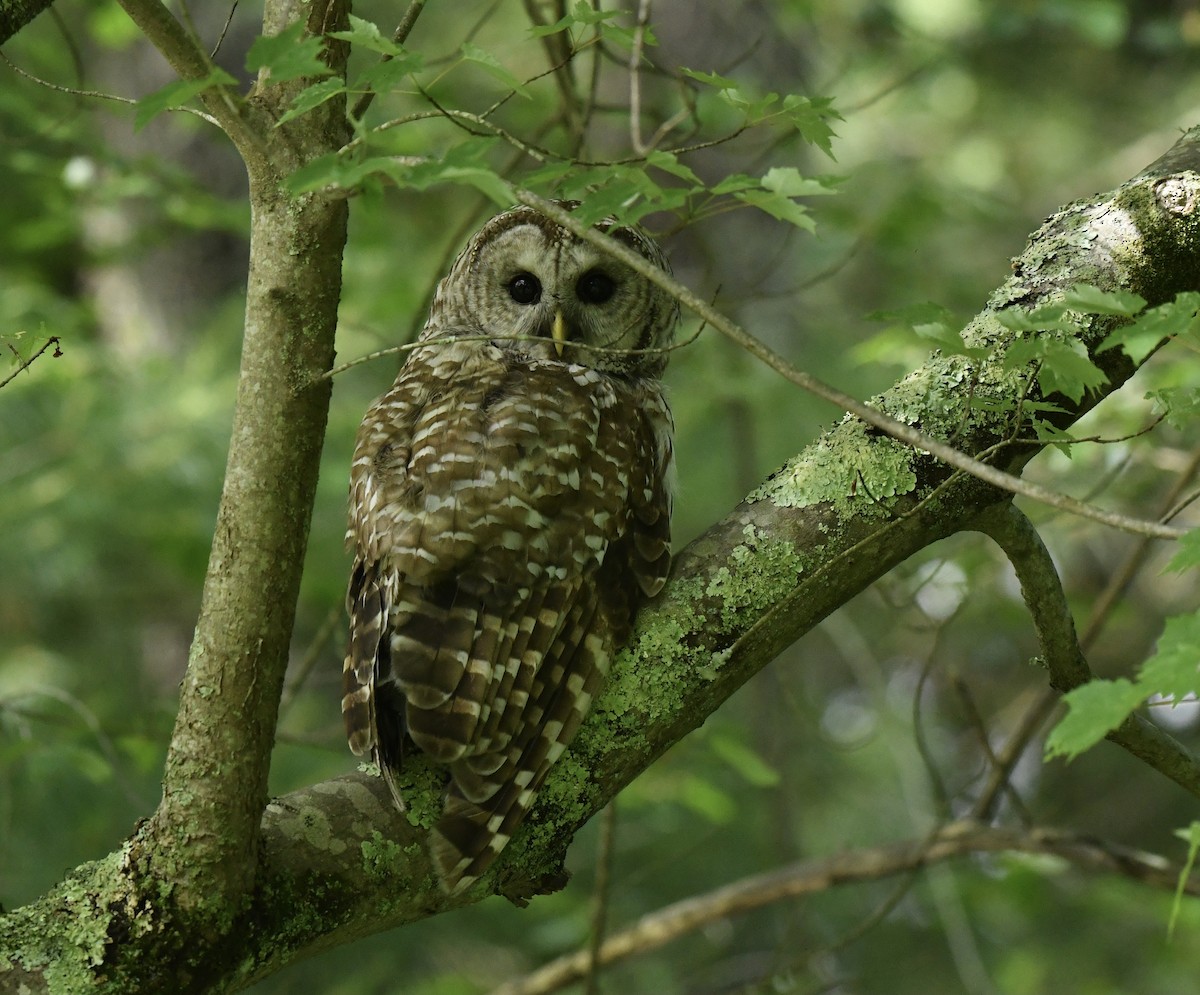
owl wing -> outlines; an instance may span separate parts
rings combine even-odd
[[[638,595],[660,588],[669,558],[669,415],[658,391],[647,408],[642,397],[622,396],[625,385],[585,368],[533,363],[511,368],[497,349],[483,349],[452,357],[462,346],[449,346],[411,363],[364,420],[352,472],[352,536],[358,555],[351,590],[352,629],[343,703],[352,748],[375,751],[383,767],[398,761],[400,723],[419,747],[452,768],[445,813],[435,829],[434,853],[444,885],[453,890],[485,871],[531,804],[548,769],[572,738],[606,674],[612,653],[625,638]],[[399,721],[386,716],[403,701]]]

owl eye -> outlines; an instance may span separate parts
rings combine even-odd
[[[590,270],[579,279],[576,289],[577,296],[583,302],[589,304],[600,304],[609,300],[614,294],[616,287],[616,283],[610,276],[598,270]]]
[[[514,302],[524,305],[534,304],[540,299],[542,287],[540,282],[533,274],[523,271],[514,276],[507,284],[508,293]]]

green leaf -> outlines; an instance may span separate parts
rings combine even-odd
[[[1165,572],[1179,572],[1200,566],[1200,529],[1194,529],[1181,536],[1175,554],[1165,568]]]
[[[815,230],[815,224],[809,215],[807,209],[786,197],[763,190],[750,190],[735,194],[736,198],[778,219],[811,232]]]
[[[836,135],[828,123],[833,120],[842,120],[840,113],[836,111],[830,98],[807,98],[789,94],[784,99],[781,113],[785,121],[798,131],[809,144],[815,145],[833,159],[831,140]]]
[[[417,53],[407,53],[398,57],[379,61],[366,69],[356,77],[352,89],[356,92],[372,91],[378,93],[385,93],[396,89],[407,77],[421,69],[423,64],[422,56]]]
[[[615,17],[620,12],[615,10],[601,10],[595,9],[583,0],[578,0],[570,12],[551,25],[535,26],[530,29],[530,36],[536,38],[555,34],[579,26],[588,26],[602,23]]]
[[[737,89],[740,85],[737,81],[711,72],[703,72],[681,67],[682,74],[703,84],[721,90],[730,90]]]
[[[1019,308],[1004,309],[996,314],[996,318],[1001,325],[1011,331],[1030,332],[1061,331],[1075,333],[1079,332],[1079,322],[1066,316],[1067,308],[1061,305],[1049,305],[1030,311]]]
[[[464,59],[479,66],[507,87],[517,94],[528,99],[532,97],[525,84],[504,67],[494,55],[470,43],[464,43],[460,50]]]
[[[1089,284],[1077,284],[1063,297],[1063,306],[1089,314],[1119,315],[1129,317],[1141,312],[1146,306],[1146,300],[1136,293],[1121,291],[1104,291],[1097,287]]]
[[[1100,352],[1120,345],[1135,363],[1140,363],[1165,339],[1196,333],[1200,323],[1197,312],[1200,307],[1200,293],[1185,292],[1178,295],[1175,300],[1147,311],[1131,323],[1114,330],[1098,348]]]
[[[349,42],[353,45],[388,56],[399,57],[413,57],[399,44],[384,36],[376,24],[351,14],[349,16],[350,30],[344,31],[329,32],[330,37]]]
[[[1200,612],[1167,619],[1155,651],[1143,664],[1137,678],[1138,684],[1144,696],[1155,693],[1178,700],[1200,691]]]
[[[532,172],[525,175],[524,180],[524,185],[534,190],[540,187],[552,187],[572,173],[575,167],[569,162],[548,162]]]
[[[744,174],[731,174],[709,189],[713,195],[724,195],[750,189],[759,189],[761,180]]]
[[[285,188],[293,195],[320,190],[330,187],[348,190],[358,187],[369,175],[388,172],[395,164],[393,157],[376,157],[358,160],[335,153],[330,153],[313,160],[290,174],[285,182]]]
[[[806,208],[785,196],[765,190],[747,190],[733,194],[735,198],[755,207],[776,218],[811,232],[815,231],[815,225]]]
[[[1100,741],[1107,733],[1121,725],[1145,697],[1141,689],[1127,679],[1119,678],[1115,680],[1096,679],[1067,693],[1062,699],[1068,706],[1068,712],[1047,737],[1045,751],[1047,759],[1057,756],[1072,759]]]
[[[1059,392],[1078,404],[1084,392],[1107,382],[1107,377],[1091,360],[1084,345],[1076,339],[1062,339],[1046,335],[1024,336],[1010,345],[1004,360],[1004,369],[1014,369],[1039,361],[1038,380],[1044,394]]]
[[[660,150],[653,150],[646,157],[647,165],[661,170],[691,184],[698,190],[704,187],[703,181],[688,167],[678,161],[676,154]]]
[[[482,192],[499,206],[509,207],[515,199],[510,185],[490,167],[487,157],[498,140],[489,138],[472,138],[450,148],[439,158],[430,158],[416,164],[404,164],[392,159],[379,161],[379,171],[390,177],[398,186],[421,190],[443,183],[452,183],[470,186]]]
[[[804,178],[795,167],[773,167],[762,178],[761,184],[763,188],[786,197],[825,195],[832,193],[829,183],[821,179]]]
[[[1081,400],[1084,392],[1100,386],[1108,381],[1107,377],[1091,360],[1084,345],[1075,339],[1065,342],[1058,342],[1043,351],[1038,377],[1043,394],[1061,393],[1077,403]]]
[[[347,91],[341,77],[330,77],[307,87],[295,96],[288,109],[276,123],[277,127],[312,110],[327,101]]]
[[[1030,422],[1038,440],[1056,447],[1058,451],[1069,459],[1073,458],[1073,447],[1077,440],[1069,433],[1042,419],[1034,418]]]
[[[144,97],[137,102],[134,123],[135,130],[139,130],[150,120],[162,111],[182,106],[207,89],[218,86],[236,86],[236,81],[230,74],[216,67],[211,73],[202,79],[192,80],[178,80]]]
[[[1200,415],[1200,389],[1191,387],[1168,387],[1147,392],[1147,398],[1152,398],[1165,410],[1168,423],[1179,428],[1187,427],[1191,421]]]
[[[268,70],[270,83],[276,83],[312,76],[328,76],[332,71],[320,58],[324,43],[320,36],[304,36],[305,26],[303,20],[298,20],[276,36],[261,36],[251,45],[246,57],[246,68],[252,72]]]

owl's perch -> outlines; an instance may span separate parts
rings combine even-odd
[[[574,830],[785,647],[902,560],[943,537],[975,527],[979,516],[1008,502],[1012,496],[847,419],[783,468],[752,496],[678,555],[667,589],[641,613],[634,639],[571,751],[551,777],[524,830],[514,840],[496,874],[465,896],[448,899],[437,891],[425,852],[424,833],[392,814],[382,780],[355,774],[278,798],[264,818],[258,915],[275,917],[273,927],[246,934],[245,955],[261,957],[255,977],[297,956],[478,900],[495,888],[514,891],[557,870]],[[1200,132],[1187,132],[1165,157],[1114,191],[1069,205],[1048,219],[1014,263],[1014,273],[965,331],[977,343],[986,341],[997,350],[973,372],[976,398],[984,390],[1016,407],[1020,377],[1000,367],[1005,334],[993,320],[996,312],[1015,302],[1029,309],[1051,301],[1077,282],[1135,290],[1154,306],[1200,284]],[[904,411],[911,422],[1011,472],[1018,472],[1040,447],[1009,443],[1007,426],[939,385],[961,382],[960,359],[935,357],[875,401],[882,411]],[[1059,397],[1067,426],[1125,382],[1136,369],[1118,350],[1094,353],[1110,326],[1098,319],[1083,341],[1110,381],[1078,405]],[[869,483],[901,465],[911,473],[911,486],[888,498],[872,497]],[[849,451],[855,454],[855,475],[829,486]],[[286,890],[293,913],[279,920],[278,891]]]
[[[77,870],[47,896],[0,921],[20,922],[40,939],[38,967],[18,960],[17,974],[0,975],[3,984],[18,980],[32,991],[49,991],[45,965],[62,952],[85,950],[95,990],[111,989],[109,973],[129,964],[149,973],[141,990],[236,991],[303,956],[480,899],[495,889],[519,895],[557,870],[574,830],[785,647],[900,561],[945,536],[975,526],[981,514],[1008,502],[1011,496],[848,419],[827,433],[677,557],[671,581],[658,600],[641,613],[633,645],[622,657],[575,745],[549,778],[538,805],[494,872],[466,895],[447,897],[438,889],[429,866],[425,833],[394,812],[382,779],[353,774],[279,798],[266,809],[257,846],[241,854],[253,867],[253,888],[241,904],[225,906],[219,931],[171,918],[171,907],[113,882],[153,885],[159,880],[145,871],[146,837]],[[1193,129],[1159,162],[1115,191],[1070,205],[1051,218],[1016,261],[1014,274],[966,330],[974,344],[992,347],[991,358],[969,369],[961,357],[935,357],[876,400],[875,406],[1010,472],[1019,472],[1039,446],[1008,443],[1010,425],[995,414],[970,408],[962,383],[1015,411],[1027,376],[1001,367],[1005,335],[994,321],[995,312],[1013,304],[1035,308],[1078,282],[1136,290],[1154,306],[1200,284],[1200,129]],[[1108,328],[1097,320],[1082,339],[1110,381],[1079,405],[1059,398],[1066,426],[1130,378],[1135,368],[1116,350],[1093,353]],[[412,816],[437,809],[437,789],[431,786],[410,799]],[[216,759],[198,756],[220,774]]]

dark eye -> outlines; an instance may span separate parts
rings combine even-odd
[[[600,304],[609,300],[614,294],[616,287],[615,281],[608,275],[598,270],[591,270],[583,275],[578,282],[576,290],[578,298],[583,302],[589,304]]]
[[[519,304],[525,305],[534,304],[540,299],[542,287],[540,282],[533,274],[522,271],[515,276],[507,283],[507,289],[512,300]]]

